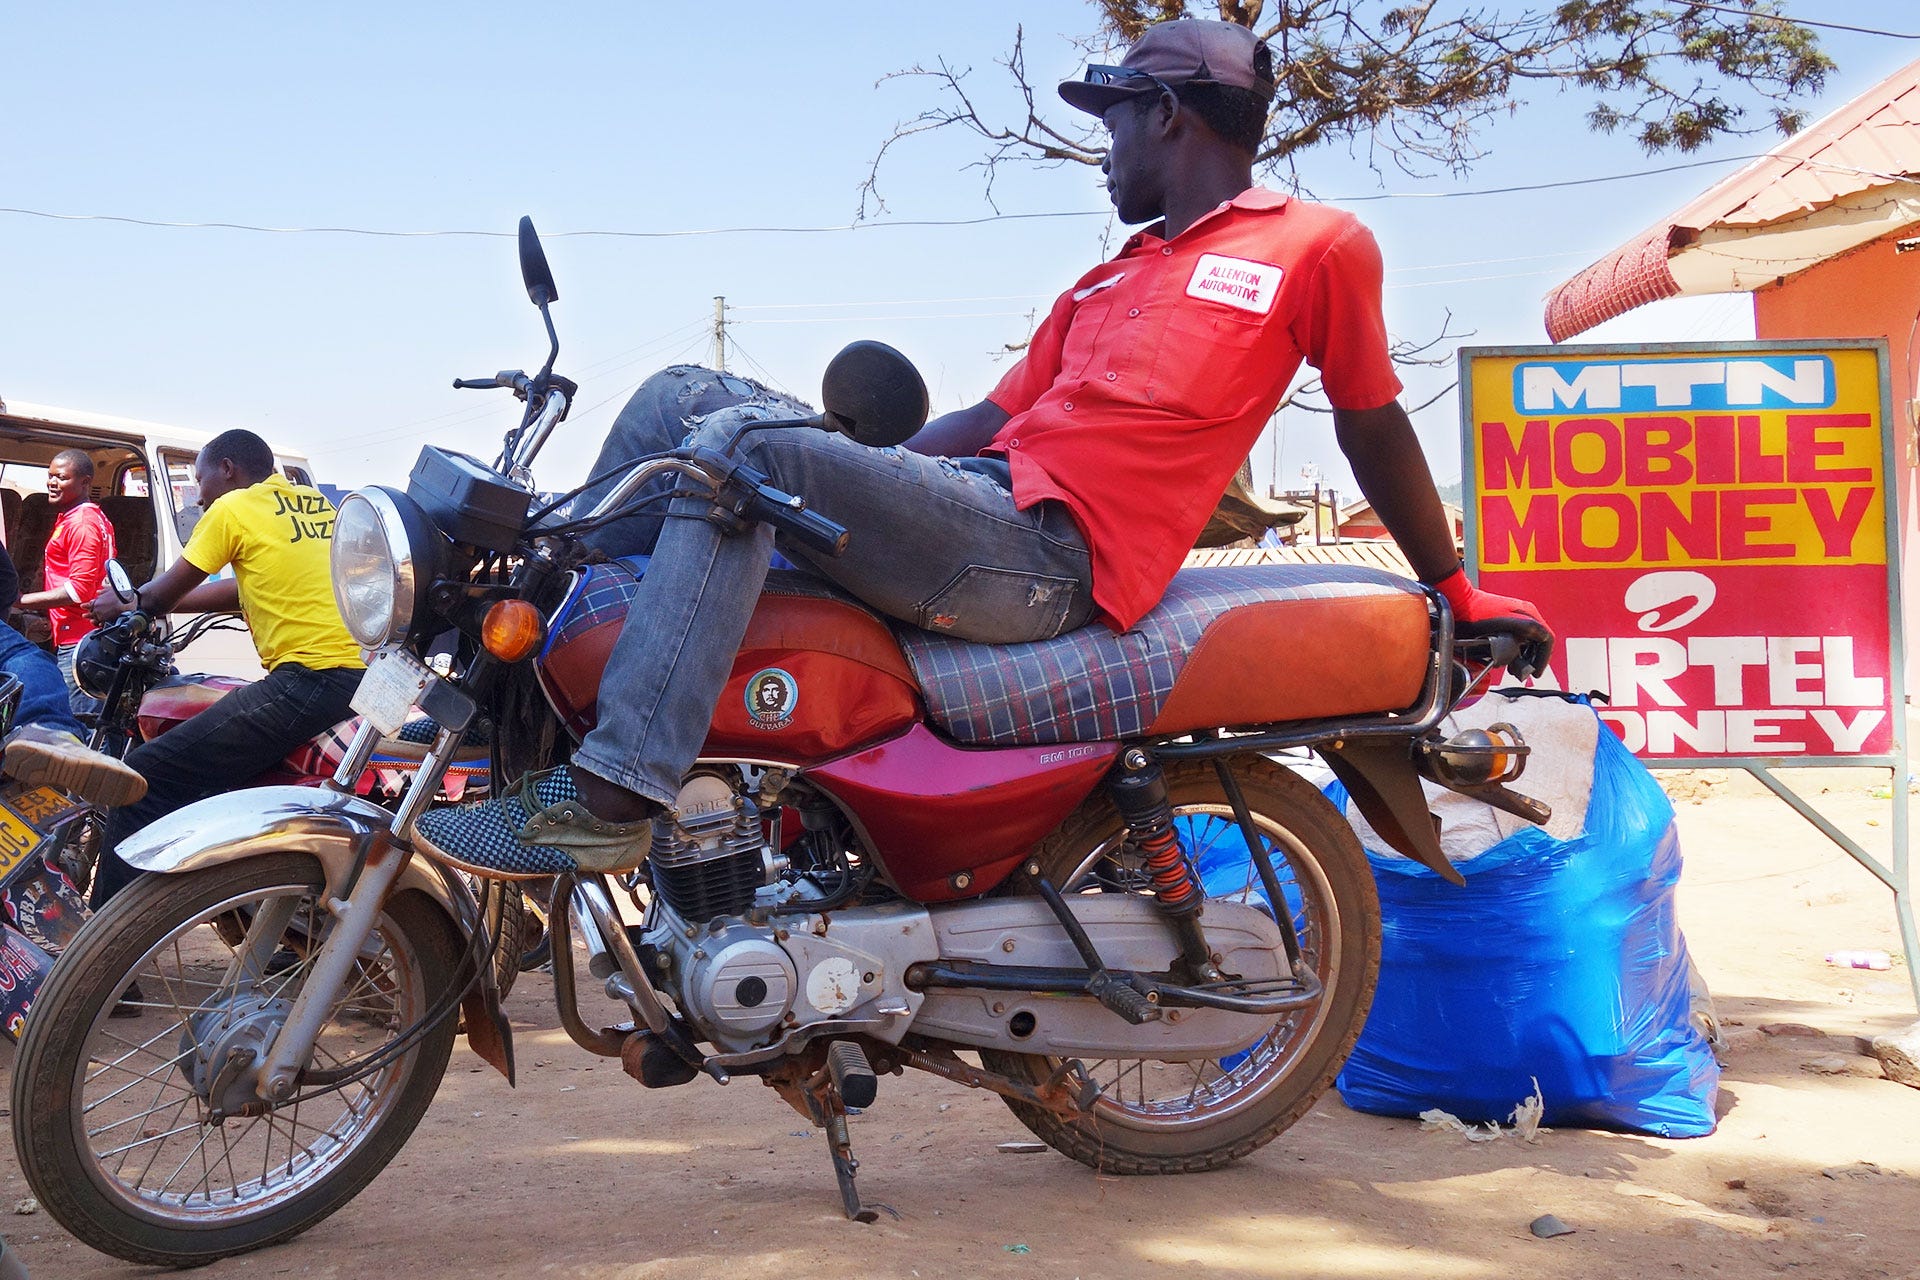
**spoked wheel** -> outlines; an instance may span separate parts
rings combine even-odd
[[[1218,1060],[1185,1061],[1127,1058],[1083,1063],[1103,1094],[1086,1116],[1071,1120],[1009,1099],[1009,1107],[1038,1137],[1068,1156],[1102,1171],[1131,1174],[1191,1172],[1221,1166],[1262,1146],[1301,1117],[1328,1087],[1358,1036],[1376,982],[1380,953],[1379,911],[1374,885],[1358,840],[1336,809],[1309,782],[1261,758],[1242,757],[1232,766],[1285,896],[1306,962],[1325,989],[1316,1005],[1275,1018],[1243,1051]],[[1179,762],[1165,768],[1177,833],[1186,852],[1205,872],[1210,900],[1265,903],[1257,875],[1247,859],[1245,841],[1211,763]],[[1128,864],[1120,818],[1103,794],[1096,794],[1035,853],[1045,874],[1066,892],[1145,892],[1144,878]],[[981,1055],[987,1068],[1039,1086],[1055,1077],[1062,1059],[986,1049]]]
[[[382,1056],[454,983],[461,948],[438,906],[411,892],[391,899],[326,1016],[313,1057],[292,1099],[274,1108],[243,1107],[249,1093],[222,1074],[272,1038],[309,972],[307,941],[327,929],[320,870],[306,855],[284,852],[188,874],[143,876],[94,917],[65,952],[34,1006],[16,1061],[12,1095],[13,1136],[26,1177],[47,1210],[82,1242],[130,1261],[184,1267],[286,1240],[319,1222],[353,1197],[393,1158],[428,1108],[451,1054],[455,1019],[446,1016],[410,1047]],[[268,944],[281,958],[255,981],[241,977],[235,947],[215,921],[285,915],[285,930]]]

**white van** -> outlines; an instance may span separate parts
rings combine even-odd
[[[41,564],[54,519],[46,491],[46,468],[57,453],[73,447],[89,454],[95,465],[94,496],[114,528],[119,557],[136,584],[176,561],[199,513],[193,470],[194,459],[213,434],[129,419],[11,401],[0,401],[0,534],[18,570],[22,595],[42,589]],[[258,679],[263,673],[247,636],[230,632],[212,632],[181,656],[181,669]],[[281,472],[298,484],[313,484],[305,457],[276,453]]]

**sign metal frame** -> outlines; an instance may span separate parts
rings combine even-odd
[[[1480,572],[1479,461],[1473,400],[1473,367],[1475,360],[1739,355],[1872,349],[1877,356],[1890,658],[1889,695],[1892,748],[1887,754],[1835,756],[1704,756],[1643,761],[1649,769],[1722,768],[1748,772],[1892,892],[1912,994],[1920,1009],[1920,932],[1917,928],[1910,858],[1908,797],[1909,757],[1906,716],[1905,659],[1900,564],[1900,514],[1894,446],[1889,345],[1885,338],[1626,344],[1581,344],[1461,347],[1458,356],[1463,521],[1466,565],[1477,581]],[[1816,767],[1887,769],[1890,773],[1892,855],[1890,864],[1863,848],[1775,772]]]

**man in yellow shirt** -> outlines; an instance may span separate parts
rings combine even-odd
[[[126,760],[148,780],[145,799],[110,812],[93,892],[96,909],[136,874],[115,854],[119,842],[161,816],[202,798],[246,786],[308,739],[352,715],[349,703],[365,668],[360,652],[341,620],[331,586],[330,555],[334,510],[323,494],[278,475],[270,446],[254,432],[233,430],[216,437],[200,452],[194,467],[203,514],[178,561],[120,602],[110,591],[92,603],[94,618],[103,623],[132,608],[151,614],[237,610],[244,614],[267,677],[225,696],[212,707],[130,753]],[[234,578],[209,582],[207,578],[231,564]]]

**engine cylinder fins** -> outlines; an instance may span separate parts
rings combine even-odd
[[[673,808],[655,820],[649,860],[654,887],[666,904],[684,920],[702,922],[742,914],[753,906],[756,891],[771,882],[772,869],[765,850],[758,808],[722,775],[698,772],[686,781]]]

